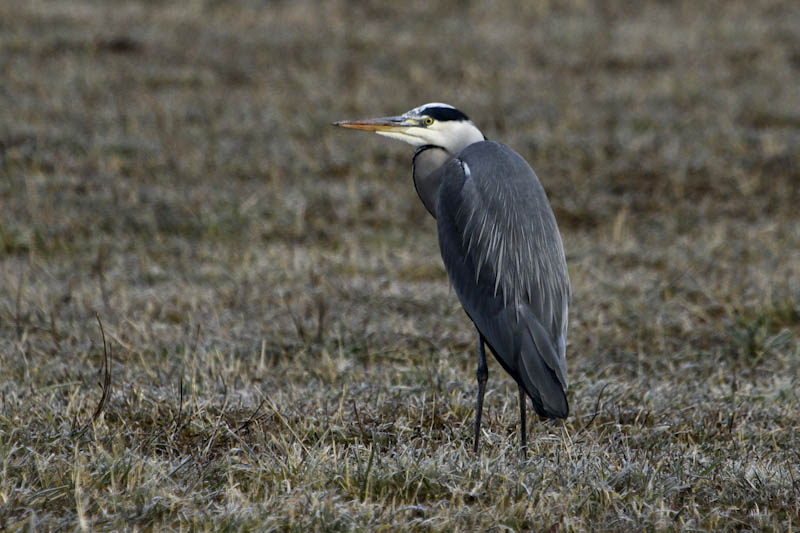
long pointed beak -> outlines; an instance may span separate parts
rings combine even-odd
[[[385,117],[357,120],[346,120],[334,122],[332,125],[345,128],[379,132],[384,131],[391,131],[418,125],[413,121],[409,120],[402,116],[396,116],[392,117]]]

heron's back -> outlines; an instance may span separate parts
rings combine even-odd
[[[565,344],[569,282],[562,244],[554,216],[538,178],[522,157],[505,145],[485,141],[470,145],[444,166],[436,207],[440,247],[446,268],[462,304],[502,364],[527,390],[539,412],[548,416],[567,416]]]

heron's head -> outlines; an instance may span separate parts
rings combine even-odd
[[[334,125],[341,127],[375,132],[380,135],[404,141],[416,147],[426,145],[430,145],[440,147],[454,154],[471,144],[486,139],[480,131],[464,113],[450,105],[441,103],[429,103],[408,111],[404,115],[358,120],[335,121]]]

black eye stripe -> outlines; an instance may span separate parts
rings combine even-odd
[[[422,115],[426,115],[438,121],[468,121],[469,119],[464,113],[457,109],[444,107],[427,107],[422,111]]]

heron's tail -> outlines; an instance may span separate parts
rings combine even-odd
[[[569,407],[565,391],[566,383],[562,383],[557,372],[558,364],[558,350],[541,325],[534,319],[527,321],[526,327],[521,328],[520,335],[518,366],[519,379],[523,387],[532,400],[536,412],[541,416],[552,418],[566,418],[569,413]]]

